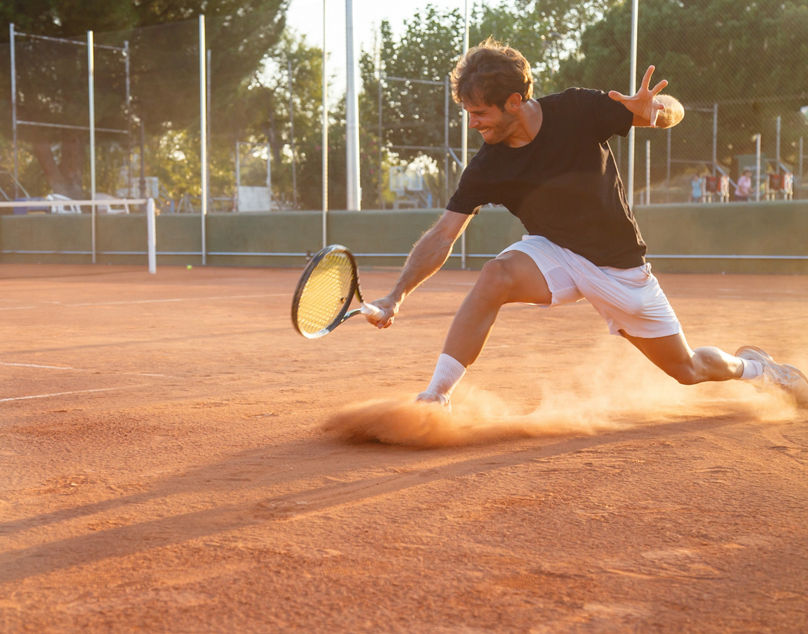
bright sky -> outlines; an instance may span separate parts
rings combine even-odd
[[[466,0],[353,0],[355,19],[354,28],[359,50],[371,50],[374,42],[374,34],[382,20],[386,19],[390,21],[394,33],[400,33],[403,29],[404,21],[410,18],[429,3],[443,10],[455,8],[463,13]],[[346,6],[345,0],[326,0],[326,15],[328,27],[326,31],[326,46],[329,62],[328,75],[335,77],[333,89],[341,93],[345,91],[345,61],[346,57],[345,28]],[[291,0],[287,18],[287,25],[297,33],[305,35],[308,45],[322,47],[323,35],[323,8],[324,0]],[[469,0],[469,11],[473,3]]]

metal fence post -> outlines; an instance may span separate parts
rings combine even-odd
[[[208,201],[207,193],[208,187],[207,142],[207,122],[206,77],[207,73],[206,64],[205,15],[199,15],[199,70],[200,76],[199,87],[200,93],[199,97],[200,105],[200,152],[201,174],[201,245],[202,265],[206,265],[207,261],[206,238],[206,220]]]
[[[95,115],[94,92],[94,42],[93,31],[87,31],[88,91],[89,113],[90,157],[90,173],[91,183],[90,200],[95,200],[96,196],[95,134]],[[91,233],[92,255],[92,263],[96,263],[96,223],[97,209],[94,203],[91,207]]]
[[[16,63],[15,40],[15,28],[14,23],[9,23],[9,31],[11,90],[12,129],[13,152],[14,198],[18,197],[18,184],[19,173],[18,158],[17,135],[17,109],[16,86]]]

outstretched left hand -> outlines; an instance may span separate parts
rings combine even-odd
[[[665,105],[655,98],[668,84],[668,80],[662,80],[655,85],[653,89],[649,89],[650,80],[655,68],[652,64],[645,72],[639,89],[635,95],[628,96],[613,90],[608,93],[609,98],[622,103],[631,112],[635,115],[635,120],[641,121],[646,125],[655,127],[658,115],[665,110]]]

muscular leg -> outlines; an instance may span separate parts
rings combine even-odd
[[[452,323],[429,386],[417,398],[421,401],[437,401],[447,405],[452,391],[464,375],[466,367],[475,361],[484,346],[501,306],[511,302],[548,304],[552,301],[551,293],[543,276],[533,260],[522,252],[512,251],[501,255],[484,266],[474,286],[462,303]]]
[[[476,283],[461,305],[448,332],[443,351],[429,388],[419,396],[419,400],[437,400],[447,403],[452,390],[461,378],[467,366],[474,362],[481,352],[502,305],[514,302],[548,304],[552,301],[552,295],[544,277],[530,257],[518,251],[511,251],[485,264]],[[690,348],[683,334],[654,338],[635,337],[621,331],[622,335],[643,353],[653,363],[680,383],[688,385],[709,381],[722,381],[741,378],[753,378],[763,372],[760,362],[730,355],[715,347]],[[767,372],[779,375],[773,380],[777,386],[796,396],[798,402],[808,404],[808,381],[795,367],[779,365],[770,360],[762,360]],[[758,364],[754,374],[744,374],[751,368],[748,364]]]
[[[486,263],[474,286],[462,303],[451,325],[442,351],[460,362],[465,367],[474,362],[480,354],[502,305],[514,302],[547,304],[551,302],[552,296],[545,279],[532,259],[524,253],[517,251],[509,251]]]
[[[743,370],[743,362],[738,358],[728,354],[715,347],[703,347],[691,350],[683,334],[657,338],[640,338],[631,336],[622,331],[622,335],[636,347],[650,360],[662,370],[682,384],[689,385],[707,381],[719,381],[740,378]]]

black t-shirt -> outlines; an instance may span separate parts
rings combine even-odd
[[[543,116],[539,133],[530,143],[522,147],[512,148],[502,143],[491,145],[485,143],[466,168],[457,189],[446,207],[451,211],[472,214],[484,203],[501,204],[521,220],[529,234],[542,236],[585,257],[597,265],[627,268],[643,265],[646,247],[626,199],[623,185],[607,140],[615,134],[626,135],[631,127],[633,115],[630,111],[601,91],[577,88],[539,98]]]

